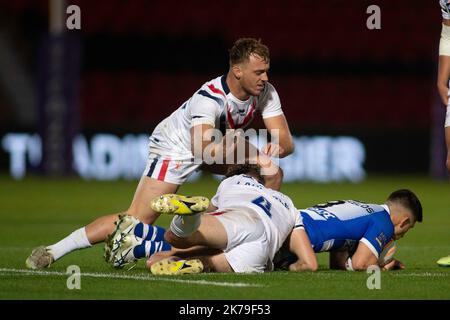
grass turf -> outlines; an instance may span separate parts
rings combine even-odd
[[[122,211],[127,208],[137,185],[136,181],[102,182],[90,182],[73,179],[53,180],[33,177],[18,182],[0,176],[0,299],[237,299],[439,299],[450,299],[450,269],[437,266],[436,259],[450,254],[450,185],[446,182],[433,181],[426,177],[397,176],[393,177],[370,177],[360,184],[343,183],[325,184],[303,183],[285,184],[281,190],[291,197],[299,208],[334,199],[355,199],[381,204],[391,191],[400,188],[410,188],[421,198],[424,209],[424,222],[419,224],[398,243],[397,258],[406,264],[407,270],[381,273],[381,290],[368,290],[366,283],[370,275],[364,272],[355,273],[327,270],[328,253],[319,254],[320,271],[313,273],[276,272],[256,275],[218,274],[205,274],[174,277],[153,277],[144,267],[143,260],[131,271],[111,269],[102,259],[103,245],[97,245],[90,249],[75,252],[64,257],[42,273],[26,272],[24,262],[34,246],[54,243],[98,216]],[[197,182],[184,185],[179,193],[212,196],[218,182],[209,178],[205,178]],[[81,290],[69,290],[66,284],[68,277],[66,270],[69,265],[78,265],[84,275],[81,279]],[[162,216],[157,223],[167,228],[170,219]]]

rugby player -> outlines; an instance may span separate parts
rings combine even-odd
[[[149,139],[149,155],[148,162],[136,190],[131,204],[125,214],[134,217],[147,224],[153,224],[159,215],[149,205],[150,200],[161,195],[175,193],[194,171],[201,169],[221,174],[226,172],[227,164],[215,163],[205,166],[205,149],[213,157],[225,158],[230,152],[235,154],[240,140],[248,148],[253,148],[245,139],[237,138],[231,148],[215,141],[211,129],[217,129],[224,133],[228,129],[237,130],[248,126],[257,113],[261,114],[266,127],[278,143],[270,142],[264,147],[263,152],[257,152],[254,161],[261,164],[266,170],[264,174],[266,187],[279,189],[282,179],[282,170],[272,162],[270,157],[285,157],[293,152],[294,146],[288,124],[282,110],[279,97],[273,85],[268,82],[268,74],[270,63],[268,48],[258,40],[250,38],[237,39],[229,53],[230,68],[227,74],[207,82],[175,111],[155,128]],[[105,240],[114,230],[118,214],[102,216],[86,226],[75,231],[57,243],[49,246],[41,246],[34,249],[26,261],[27,266],[34,269],[48,267],[55,261],[74,250],[85,248]]]
[[[279,192],[265,188],[261,177],[256,169],[247,169],[245,174],[232,175],[220,184],[217,193],[211,201],[210,212],[205,214],[184,215],[187,211],[180,211],[183,206],[179,201],[184,199],[174,195],[165,195],[153,201],[152,205],[156,211],[172,214],[176,214],[164,239],[174,247],[170,252],[148,253],[148,265],[153,274],[172,274],[195,273],[206,271],[229,272],[260,272],[273,270],[274,266],[278,268],[286,268],[292,271],[315,271],[318,267],[315,252],[330,251],[330,267],[351,270],[364,270],[375,264],[386,269],[403,268],[403,264],[393,258],[391,253],[386,257],[380,257],[382,251],[392,248],[393,241],[402,238],[408,230],[414,227],[416,221],[422,222],[422,207],[417,197],[410,190],[399,190],[392,193],[383,205],[368,204],[353,200],[335,201],[298,211],[288,197]],[[118,237],[122,242],[115,250],[114,266],[119,266],[137,260],[135,247],[142,245],[132,232],[126,231]],[[211,253],[201,255],[201,247],[217,250]],[[199,198],[197,202],[206,208],[204,199]],[[165,241],[166,249],[170,246]]]
[[[443,103],[447,108],[445,124],[445,136],[447,148],[447,157],[446,164],[449,174],[450,172],[450,115],[449,92],[450,64],[450,4],[448,0],[440,0],[441,11],[443,20],[442,21],[442,29],[439,48],[439,59],[438,78],[437,85],[440,96]],[[450,256],[439,259],[437,263],[442,266],[450,266]]]
[[[187,215],[187,210],[180,212],[183,207],[182,201],[186,199],[176,195],[165,195],[153,200],[151,204],[155,211],[168,214],[175,214],[170,226],[165,235],[165,240],[175,247],[172,251],[157,253],[149,257],[148,264],[154,274],[170,274],[195,273],[203,271],[230,272],[262,272],[272,270],[272,260],[275,254],[280,248],[296,224],[301,224],[300,217],[290,198],[279,192],[264,186],[264,180],[256,166],[243,166],[247,169],[243,175],[233,170],[227,174],[228,178],[222,181],[218,188],[216,195],[212,199],[208,210],[215,210],[206,214],[198,213]],[[115,237],[122,240],[121,245],[111,250],[114,256],[113,263],[116,267],[135,261],[138,257],[138,247],[142,247],[142,243],[137,240],[133,228],[124,231]],[[304,230],[299,230],[300,246],[304,247],[304,251],[314,253]],[[208,248],[209,254],[203,253],[199,259],[180,260],[176,261],[172,257],[191,257],[196,252],[200,253],[204,248]],[[199,205],[206,209],[209,203],[200,198]],[[305,261],[307,256],[301,256]],[[170,256],[171,258],[161,259]],[[237,170],[241,170],[239,165]]]
[[[387,270],[405,267],[400,261],[394,259],[395,245],[394,241],[401,239],[410,229],[414,227],[416,222],[422,222],[422,207],[420,201],[414,193],[406,189],[402,189],[391,193],[385,204],[380,205],[351,200],[332,201],[305,209],[300,210],[302,223],[296,226],[290,238],[275,260],[277,267],[295,271],[304,269],[304,262],[295,255],[295,248],[291,245],[296,242],[295,235],[296,229],[306,230],[314,252],[330,252],[330,268],[334,269],[359,270],[366,270],[369,266],[376,265]]]
[[[445,133],[447,148],[447,156],[446,165],[449,172],[450,172],[450,115],[449,92],[450,64],[450,3],[446,0],[440,0],[440,3],[442,15],[442,29],[439,48],[439,62],[437,86],[442,101],[444,105],[447,108],[445,124]]]

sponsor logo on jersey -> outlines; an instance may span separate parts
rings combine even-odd
[[[377,238],[376,236],[376,240],[381,248],[383,248],[385,243],[387,242],[387,239],[383,232],[381,232],[378,236]]]

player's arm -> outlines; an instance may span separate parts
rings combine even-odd
[[[394,259],[392,261],[388,263],[381,267],[383,271],[398,270],[405,269],[405,266],[401,261]]]
[[[345,268],[350,271],[359,271],[366,270],[370,266],[374,265],[378,265],[378,258],[373,252],[367,245],[366,243],[360,241],[357,249],[355,253],[351,257],[347,258],[345,264]]]
[[[204,161],[204,158],[206,155],[214,158],[218,150],[218,145],[213,143],[214,131],[214,127],[209,124],[199,124],[194,126],[190,128],[191,138],[191,149],[194,156],[197,159]]]
[[[439,47],[439,59],[438,76],[437,85],[440,97],[444,105],[447,106],[448,102],[448,83],[450,76],[450,20],[446,19],[442,19],[442,29]]]
[[[298,260],[290,265],[289,266],[289,271],[315,271],[318,269],[318,265],[315,253],[314,252],[311,243],[303,227],[297,228],[292,231],[288,239],[287,239],[289,250],[297,256]]]
[[[272,117],[264,118],[263,121],[272,138],[272,141],[277,141],[277,143],[272,142],[267,145],[264,150],[264,153],[270,156],[274,156],[276,157],[283,158],[287,156],[293,152],[295,148],[288,124],[284,114],[283,114]]]
[[[204,162],[206,157],[209,161],[205,164],[212,164],[217,161],[221,164],[227,164],[230,160],[234,163],[251,163],[258,164],[261,169],[261,174],[264,178],[266,187],[276,190],[280,189],[283,177],[282,170],[273,162],[269,156],[260,151],[237,132],[230,131],[223,137],[221,141],[215,141],[214,128],[208,124],[200,124],[191,127],[191,149],[195,159]],[[240,160],[241,155],[246,158]]]

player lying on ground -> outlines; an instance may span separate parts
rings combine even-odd
[[[167,213],[181,213],[173,219],[170,230],[166,232],[166,240],[176,248],[195,248],[185,250],[175,249],[153,255],[152,248],[156,246],[150,242],[142,242],[133,235],[131,224],[123,233],[117,232],[114,264],[118,266],[145,256],[150,258],[148,264],[154,274],[174,274],[198,272],[202,270],[224,272],[259,272],[271,270],[274,257],[283,242],[293,254],[285,255],[286,250],[277,255],[277,266],[287,266],[291,271],[317,270],[317,261],[314,252],[331,251],[331,266],[351,270],[364,270],[371,265],[379,265],[388,269],[402,265],[397,261],[387,261],[384,253],[380,259],[381,250],[389,251],[393,240],[401,238],[414,225],[415,221],[422,221],[422,211],[420,203],[416,196],[408,190],[400,190],[391,194],[385,205],[367,204],[352,200],[332,202],[299,211],[294,208],[291,200],[283,194],[265,189],[254,170],[242,175],[232,176],[222,182],[212,202],[216,211],[201,215],[187,216],[182,214],[189,211],[183,205],[173,206],[179,199],[175,196],[165,196],[152,203],[156,210]],[[211,254],[198,256],[201,252],[198,246],[202,246],[217,250]],[[163,243],[166,249],[171,248],[167,242],[160,242],[161,247]],[[203,198],[200,202],[206,209],[206,202]],[[150,249],[145,253],[143,247]],[[183,207],[186,211],[178,211]]]
[[[149,257],[156,252],[155,247],[169,247],[168,243],[178,249],[154,255],[148,262],[154,274],[166,273],[173,266],[168,260],[156,261],[173,254],[191,256],[202,248],[210,249],[208,255],[203,254],[199,259],[191,259],[189,263],[182,266],[183,262],[174,262],[175,266],[181,267],[175,273],[198,272],[204,270],[222,272],[261,272],[272,269],[272,259],[294,227],[301,222],[298,212],[289,198],[280,192],[264,187],[262,178],[253,166],[243,166],[254,169],[243,174],[238,171],[231,171],[229,175],[219,186],[216,195],[211,199],[212,207],[220,209],[205,214],[199,213],[188,215],[182,214],[190,211],[180,201],[192,200],[198,204],[190,207],[197,211],[206,210],[209,202],[206,198],[187,198],[174,195],[157,198],[152,202],[152,207],[158,212],[176,214],[171,223],[170,228],[165,235],[166,242],[143,241],[136,236],[145,227],[141,224],[133,225],[128,216],[122,219],[110,243],[112,262],[116,267],[120,267],[139,258]],[[314,253],[304,230],[299,230],[302,240],[298,245],[304,246],[304,250],[314,257]],[[186,268],[187,264],[194,267]],[[308,258],[302,256],[303,261]],[[158,266],[163,266],[160,271]],[[237,166],[238,170],[243,167]]]
[[[257,113],[261,113],[265,126],[273,137],[278,137],[278,143],[268,143],[262,153],[258,154],[254,160],[267,166],[265,174],[265,183],[267,187],[279,189],[282,178],[281,170],[271,162],[268,156],[285,157],[293,152],[294,146],[288,125],[282,110],[279,97],[275,89],[268,81],[269,60],[269,49],[259,41],[245,38],[237,40],[229,53],[230,64],[228,73],[207,82],[174,112],[157,126],[150,137],[148,162],[135,193],[131,205],[125,213],[134,217],[147,224],[153,224],[159,214],[153,211],[148,204],[154,198],[166,193],[176,193],[180,185],[184,183],[194,171],[201,169],[220,174],[226,173],[227,164],[223,160],[221,165],[217,161],[207,166],[205,162],[205,154],[215,159],[234,159],[226,156],[236,151],[225,148],[219,140],[212,144],[214,138],[211,129],[216,129],[224,133],[228,129],[238,129],[247,127]],[[46,247],[42,246],[35,249],[25,263],[31,268],[44,268],[63,256],[75,250],[85,248],[105,240],[108,234],[112,233],[118,215],[114,214],[101,217],[84,227],[77,230],[59,242]]]
[[[330,252],[330,268],[335,269],[358,270],[365,270],[372,265],[377,265],[387,270],[405,267],[400,261],[392,259],[396,249],[394,241],[400,239],[418,222],[422,222],[422,206],[416,195],[409,190],[404,189],[393,192],[384,205],[369,204],[353,200],[332,201],[309,208],[300,210],[302,225],[296,226],[284,246],[279,252],[275,260],[276,267],[294,271],[303,269],[304,262],[296,257],[295,247],[291,244],[301,240],[296,238],[296,229],[306,230],[307,234],[315,252]]]

